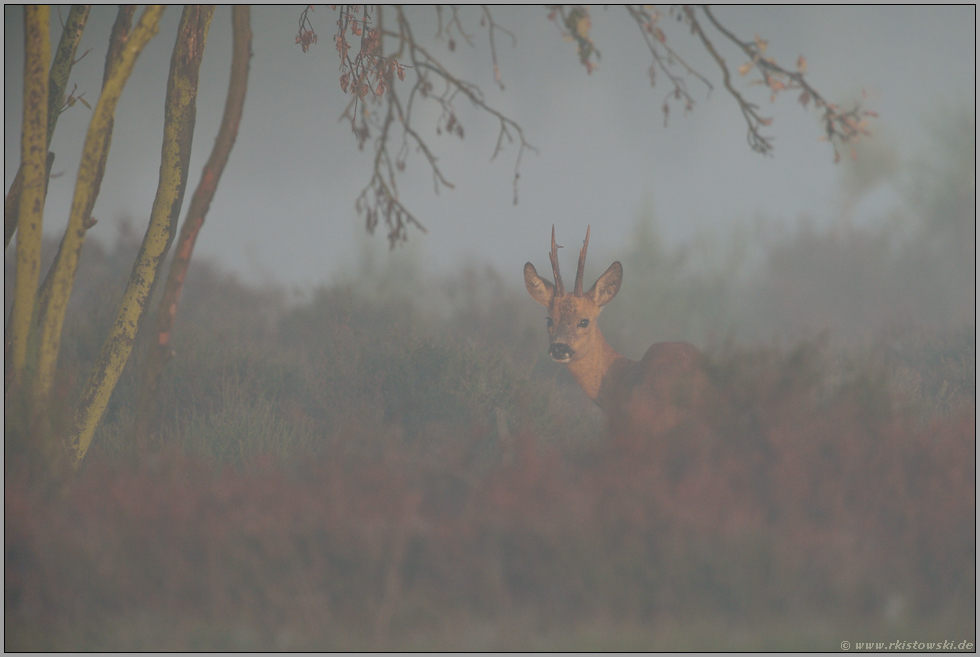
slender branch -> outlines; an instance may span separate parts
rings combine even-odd
[[[358,198],[356,206],[364,215],[370,232],[384,219],[392,245],[406,238],[405,225],[421,225],[397,199],[396,174],[404,170],[410,152],[420,153],[432,171],[434,188],[453,187],[434,150],[413,121],[416,103],[435,103],[441,111],[436,121],[436,133],[464,137],[464,130],[454,106],[462,97],[498,121],[499,129],[491,159],[495,159],[507,144],[519,143],[514,166],[514,204],[518,202],[519,169],[526,150],[537,150],[529,143],[520,124],[491,106],[478,86],[460,78],[416,38],[404,7],[394,6],[395,21],[386,28],[382,6],[340,5],[334,42],[338,54],[341,90],[353,97],[340,118],[349,122],[360,149],[372,138],[376,149],[371,179]],[[689,88],[690,78],[704,85],[710,95],[714,85],[667,41],[665,17],[690,29],[720,69],[724,88],[736,102],[746,122],[749,147],[766,155],[773,150],[772,140],[760,131],[772,121],[760,113],[759,106],[736,88],[731,70],[705,27],[712,28],[750,57],[773,95],[790,88],[801,88],[800,101],[805,107],[811,100],[824,111],[825,138],[833,143],[837,158],[837,143],[866,133],[866,117],[875,115],[859,108],[846,112],[829,103],[803,79],[803,58],[799,60],[797,72],[788,71],[763,56],[765,42],[741,42],[718,22],[708,7],[701,8],[708,20],[701,19],[695,6],[675,6],[663,13],[649,6],[629,5],[626,11],[639,30],[652,60],[649,70],[652,85],[661,74],[669,80],[670,88],[663,103],[665,125],[673,102],[680,101],[686,113],[694,107],[695,99]],[[592,25],[589,7],[552,5],[547,16],[563,36],[577,43],[577,55],[588,72],[594,71],[601,54],[590,35]],[[461,7],[451,6],[445,16],[442,7],[436,7],[436,39],[446,39],[450,51],[455,51],[457,38],[473,47],[477,33],[466,26]],[[495,41],[498,30],[508,35],[516,46],[516,36],[496,23],[489,7],[480,7],[480,26],[487,30],[495,84],[504,89]],[[310,17],[313,7],[307,7],[300,15],[297,40],[305,52],[317,39]],[[404,80],[408,68],[415,74],[407,93],[397,83]],[[347,35],[360,37],[360,48],[353,47]],[[385,42],[394,46],[385,51]]]
[[[391,249],[399,242],[407,239],[407,225],[413,225],[426,234],[426,229],[398,199],[397,190],[394,186],[394,177],[389,166],[389,174],[390,186],[382,174],[382,164],[387,158],[386,148],[388,133],[393,122],[393,112],[390,106],[380,136],[376,143],[376,154],[372,178],[355,202],[356,211],[365,215],[368,232],[372,234],[382,216],[389,229],[388,237]]]
[[[501,131],[492,159],[500,152],[503,135],[511,137],[509,128],[516,132],[520,141],[519,159],[525,149],[538,152],[526,139],[522,128],[519,124],[486,103],[481,92],[477,86],[457,78],[426,49],[418,44],[411,36],[410,29],[400,7],[399,10],[400,20],[404,26],[405,33],[385,32],[385,35],[401,39],[403,44],[407,46],[413,63],[417,70],[430,70],[444,80],[449,88],[464,94],[474,105],[498,119]],[[445,100],[445,93],[442,99],[438,99],[442,104],[444,109],[452,109],[451,102]],[[421,76],[417,85],[426,82]],[[518,171],[515,167],[515,180],[518,176]]]
[[[716,30],[745,53],[750,59],[751,64],[761,73],[763,82],[771,91],[773,100],[779,92],[792,89],[801,89],[799,101],[805,108],[812,101],[815,107],[823,110],[823,122],[826,140],[831,142],[835,155],[835,162],[840,158],[837,142],[846,143],[860,136],[869,134],[867,127],[867,118],[878,116],[875,112],[861,109],[860,104],[856,103],[854,109],[845,111],[835,104],[828,101],[805,80],[805,60],[801,56],[797,62],[797,70],[793,71],[780,66],[771,58],[764,56],[766,42],[758,38],[753,42],[742,41],[720,23],[708,6],[702,6],[703,11]],[[688,16],[692,18],[692,26],[697,24],[693,17],[693,10],[686,8]],[[739,71],[748,71],[748,64]]]
[[[722,72],[724,86],[736,101],[748,125],[747,140],[751,149],[764,155],[770,153],[772,149],[771,139],[762,135],[759,131],[760,126],[765,126],[771,124],[771,119],[757,114],[758,106],[744,99],[742,95],[732,85],[730,72],[726,63],[702,29],[691,7],[685,7],[684,11],[690,23],[692,31],[699,37],[702,43],[715,60]]]
[[[451,7],[452,15],[452,19],[447,26],[447,34],[450,27],[454,26],[455,24],[459,32],[469,46],[473,48],[474,44],[471,36],[466,33],[464,28],[459,19],[459,7],[453,4]],[[450,47],[451,51],[454,48]]]
[[[367,230],[371,233],[383,219],[392,246],[406,239],[408,225],[423,229],[421,222],[399,201],[396,179],[398,173],[404,171],[410,152],[420,153],[432,172],[434,188],[437,193],[442,186],[452,189],[454,185],[440,166],[436,152],[413,121],[414,108],[419,101],[435,102],[442,111],[436,122],[436,133],[464,138],[465,131],[455,110],[455,103],[463,97],[499,122],[499,134],[491,159],[496,158],[506,143],[519,142],[514,172],[514,200],[516,204],[519,168],[525,150],[536,150],[527,140],[522,127],[515,121],[489,105],[479,87],[459,78],[416,39],[405,10],[395,6],[395,26],[385,29],[383,7],[373,8],[342,5],[338,7],[337,32],[333,39],[340,60],[340,88],[352,97],[340,118],[349,122],[360,149],[373,138],[375,151],[371,178],[356,200],[355,207],[364,217]],[[444,17],[442,8],[436,7],[437,38],[447,37],[450,50],[455,50],[455,36],[474,46],[474,34],[466,28],[460,7],[450,7],[450,15]],[[496,23],[489,8],[482,7],[479,24],[487,28],[496,83],[503,88],[496,48],[496,30],[506,33],[516,45],[515,35]],[[315,44],[315,34],[309,20],[309,10],[301,14],[297,44]],[[415,78],[406,94],[397,87],[410,69]],[[360,36],[360,49],[354,49],[347,35]],[[370,111],[365,103],[385,106]],[[387,51],[384,47],[386,38],[394,46]]]
[[[627,11],[638,27],[653,60],[649,70],[651,85],[655,87],[658,68],[670,81],[674,88],[667,94],[663,104],[664,124],[666,128],[670,108],[669,103],[671,99],[683,99],[685,112],[693,109],[695,101],[688,91],[685,79],[672,70],[673,61],[679,63],[686,74],[692,76],[705,85],[710,93],[713,87],[709,80],[690,65],[668,45],[666,35],[658,25],[661,14],[655,10],[651,13],[647,7],[627,5]],[[661,48],[666,54],[666,58],[660,53]]]
[[[488,31],[488,35],[495,80],[502,91],[505,87],[503,83],[497,56],[496,52],[495,37],[495,31],[499,30],[511,37],[513,47],[517,46],[517,40],[515,35],[495,22],[487,5],[482,5],[481,7],[484,17],[481,21],[481,24],[486,23]]]

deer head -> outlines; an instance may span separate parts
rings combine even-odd
[[[524,274],[527,290],[533,299],[548,309],[547,328],[551,343],[549,353],[554,360],[561,363],[572,363],[588,357],[596,349],[608,348],[596,324],[596,320],[603,306],[613,299],[619,291],[622,280],[622,266],[617,260],[602,274],[588,292],[583,293],[582,288],[585,262],[590,230],[588,229],[579,257],[573,293],[565,293],[559,270],[555,231],[553,225],[550,256],[555,282],[554,284],[540,277],[532,263],[525,263]]]

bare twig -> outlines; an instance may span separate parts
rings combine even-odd
[[[725,61],[717,51],[702,29],[691,7],[685,7],[684,11],[690,23],[692,31],[698,36],[721,70],[723,77],[724,86],[736,101],[748,125],[747,140],[752,150],[764,155],[769,153],[772,149],[771,138],[762,135],[759,130],[761,126],[769,126],[772,118],[763,117],[758,114],[758,106],[746,100],[732,85],[730,72]]]
[[[483,15],[481,19],[481,25],[485,24],[488,30],[488,34],[495,80],[502,91],[505,88],[503,83],[497,56],[496,52],[495,37],[495,31],[499,30],[511,37],[512,44],[515,48],[517,44],[516,36],[513,33],[496,23],[491,15],[489,7],[482,5]]]
[[[694,77],[706,86],[709,92],[714,89],[709,80],[692,67],[668,45],[666,35],[657,24],[663,15],[659,12],[646,6],[636,6],[628,5],[626,9],[630,16],[636,23],[653,59],[649,72],[651,85],[655,85],[657,69],[664,73],[673,85],[673,89],[667,94],[663,104],[664,124],[666,126],[669,113],[669,101],[683,99],[685,112],[693,110],[694,100],[688,91],[685,79],[673,70],[673,63],[679,63],[686,74]]]
[[[399,200],[396,176],[405,169],[409,155],[414,152],[422,155],[432,172],[434,189],[455,187],[439,164],[437,155],[412,119],[416,103],[435,103],[441,111],[435,126],[436,133],[465,138],[465,131],[454,105],[462,97],[499,121],[499,133],[491,159],[495,158],[507,143],[517,142],[519,146],[514,168],[514,200],[516,204],[520,165],[525,150],[534,150],[519,124],[488,104],[479,87],[458,77],[417,40],[403,8],[395,7],[395,26],[385,29],[383,8],[342,5],[339,9],[335,44],[340,61],[340,87],[353,97],[340,118],[349,122],[361,150],[370,138],[374,140],[375,154],[371,179],[358,197],[354,207],[365,217],[367,231],[372,232],[383,220],[392,247],[407,238],[409,225],[425,231],[421,223]],[[437,38],[447,37],[450,50],[455,50],[455,36],[474,46],[474,33],[466,29],[460,8],[450,7],[451,14],[445,22],[441,7],[436,9]],[[496,30],[504,32],[517,44],[514,35],[494,21],[489,8],[482,7],[480,25],[487,28],[496,83],[503,88],[496,48]],[[316,40],[307,9],[301,15],[297,43],[308,46]],[[410,69],[415,74],[407,94],[396,87]],[[361,44],[355,55],[348,36],[360,36]],[[393,51],[385,52],[384,39],[393,44]]]
[[[383,219],[392,246],[407,239],[407,226],[423,227],[399,200],[396,179],[413,151],[422,155],[432,172],[434,189],[454,187],[439,164],[437,154],[413,120],[414,106],[434,103],[441,110],[435,124],[436,135],[466,136],[455,105],[462,98],[498,121],[499,129],[491,160],[509,144],[518,143],[514,167],[514,204],[518,201],[519,168],[526,150],[535,150],[527,140],[521,125],[489,104],[478,86],[457,76],[416,38],[404,8],[396,5],[393,25],[385,26],[382,6],[339,5],[334,40],[339,59],[341,89],[353,97],[340,118],[349,122],[360,149],[373,138],[375,153],[372,177],[357,199],[356,207],[365,217],[367,229],[372,232]],[[639,30],[652,60],[649,70],[652,85],[662,74],[671,84],[663,103],[665,125],[673,102],[680,102],[687,113],[696,102],[688,84],[692,78],[712,92],[712,82],[682,57],[667,39],[668,24],[680,23],[696,36],[720,69],[724,89],[734,98],[747,124],[747,141],[753,150],[766,155],[773,150],[772,139],[761,131],[773,121],[760,113],[759,106],[735,86],[731,70],[708,32],[714,29],[751,59],[736,71],[743,76],[751,67],[758,70],[772,97],[788,89],[800,88],[799,101],[806,107],[811,101],[823,111],[824,138],[833,144],[836,159],[838,144],[866,133],[866,118],[875,114],[857,107],[846,112],[826,100],[804,80],[805,60],[799,58],[796,72],[783,68],[764,55],[765,41],[744,42],[719,23],[708,7],[676,6],[662,12],[647,5],[630,5],[626,11]],[[592,23],[588,7],[552,5],[547,16],[563,36],[576,43],[579,60],[590,74],[601,56],[590,34]],[[446,39],[450,51],[455,51],[457,38],[474,47],[477,32],[466,27],[462,8],[450,5],[448,15],[436,6],[436,39]],[[507,34],[516,46],[516,36],[496,23],[489,7],[480,8],[480,26],[487,30],[495,84],[504,89],[496,47],[497,30]],[[312,5],[301,11],[296,41],[305,51],[318,40],[310,18]],[[415,74],[407,91],[396,82],[403,82],[409,69]],[[360,37],[359,47],[355,48],[348,37]]]
[[[515,134],[520,143],[519,150],[515,165],[515,189],[514,202],[517,203],[516,183],[519,178],[519,163],[525,150],[537,151],[526,139],[523,129],[518,123],[487,104],[481,91],[477,86],[456,77],[426,49],[413,38],[410,26],[404,16],[403,10],[398,8],[400,32],[385,32],[385,36],[390,36],[399,39],[400,46],[408,49],[409,55],[417,73],[417,79],[411,95],[418,93],[429,99],[434,100],[440,104],[447,119],[447,128],[455,114],[452,103],[457,94],[462,94],[476,106],[498,119],[500,131],[491,160],[495,158],[503,148],[503,138],[507,138],[509,143],[515,141]],[[431,93],[432,85],[426,72],[432,72],[445,83],[446,89],[441,96],[436,96]]]
[[[474,47],[474,43],[471,36],[467,34],[459,18],[459,6],[452,5],[450,8],[452,13],[452,17],[446,25],[445,30],[442,26],[441,12],[442,6],[436,6],[439,24],[436,36],[439,38],[444,30],[448,39],[447,45],[451,51],[455,50],[455,41],[450,33],[454,25],[460,35],[470,47]]]
[[[835,154],[835,161],[839,160],[838,142],[845,143],[867,133],[867,118],[878,116],[875,112],[862,109],[858,102],[851,110],[843,110],[837,105],[828,101],[805,80],[806,61],[802,56],[797,60],[797,69],[793,71],[780,66],[771,58],[765,56],[766,42],[758,38],[751,42],[741,41],[717,20],[708,6],[702,6],[702,10],[716,30],[745,53],[751,61],[738,70],[744,75],[752,66],[762,74],[762,81],[771,91],[771,98],[784,91],[798,88],[801,92],[797,100],[806,108],[812,100],[815,107],[823,110],[824,139],[832,143]],[[703,33],[695,18],[693,9],[686,8],[686,13],[692,22],[692,26],[704,40]],[[729,75],[722,59],[715,57],[723,69],[727,82]],[[739,96],[733,92],[737,100],[742,104]],[[743,105],[743,115],[747,111]]]

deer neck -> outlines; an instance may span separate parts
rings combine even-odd
[[[588,397],[594,401],[606,414],[611,411],[611,401],[609,393],[616,387],[614,383],[623,376],[628,369],[637,363],[624,357],[609,345],[597,327],[596,327],[594,344],[587,355],[580,359],[569,362],[567,367]]]

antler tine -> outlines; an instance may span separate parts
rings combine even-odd
[[[560,274],[557,250],[559,248],[556,244],[555,237],[555,228],[553,224],[552,230],[551,249],[550,258],[554,274],[556,289],[556,295],[560,296],[564,295],[564,289]]]
[[[584,272],[584,268],[589,239],[590,227],[587,227],[587,232],[582,249],[580,251],[575,282],[574,292],[575,296],[581,296],[582,294]]]

